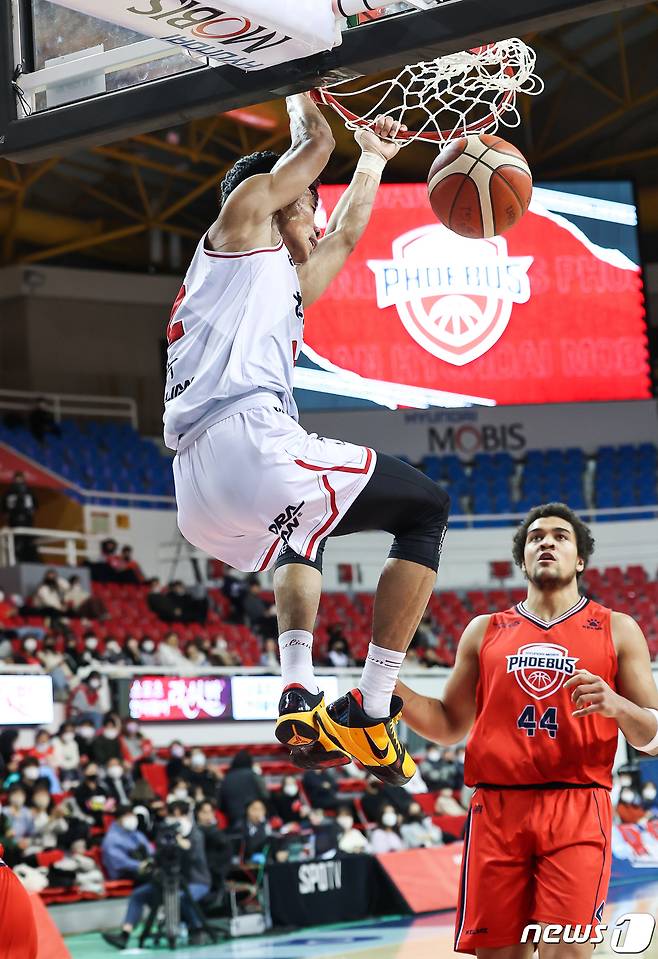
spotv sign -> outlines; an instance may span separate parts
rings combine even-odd
[[[411,408],[426,405],[469,405],[469,397],[488,405],[561,403],[597,400],[646,399],[651,398],[642,279],[637,260],[636,212],[633,204],[592,198],[581,194],[538,189],[529,213],[503,237],[474,241],[457,236],[435,220],[428,206],[426,185],[389,184],[381,186],[369,227],[346,266],[321,299],[307,310],[304,352],[315,368],[300,371],[300,385],[318,381],[317,389],[367,398],[369,387],[376,401]],[[454,441],[463,451],[490,450],[521,447],[520,433],[504,438],[482,435],[478,440],[467,426]],[[344,187],[322,187],[323,216],[332,214]]]

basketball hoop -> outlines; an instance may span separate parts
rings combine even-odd
[[[351,130],[372,126],[378,114],[389,116],[409,127],[408,132],[401,132],[395,140],[405,146],[417,141],[444,144],[456,138],[472,134],[495,133],[501,125],[510,128],[518,126],[522,120],[517,105],[517,94],[538,95],[544,90],[543,80],[535,74],[536,53],[520,39],[509,39],[406,67],[395,78],[378,82],[365,87],[354,87],[359,81],[351,80],[330,84],[315,91],[315,99],[333,108]],[[368,95],[377,101],[365,112],[357,114],[354,98]]]

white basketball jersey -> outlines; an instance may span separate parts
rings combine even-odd
[[[167,447],[177,450],[185,434],[216,421],[223,410],[252,393],[265,390],[277,395],[283,410],[295,419],[299,417],[293,395],[294,365],[302,346],[304,313],[297,271],[283,241],[278,247],[242,253],[218,253],[205,249],[205,235],[198,246],[174,305],[167,331],[168,350],[165,395],[164,436]]]

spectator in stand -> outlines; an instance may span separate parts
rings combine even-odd
[[[157,665],[157,652],[154,640],[149,635],[143,635],[139,644],[140,651],[141,665],[148,666]]]
[[[32,790],[38,782],[45,782],[52,793],[61,793],[61,785],[55,769],[47,762],[42,761],[37,755],[27,755],[20,762],[18,769],[20,781],[26,790],[28,800],[31,800]]]
[[[236,753],[224,778],[221,793],[221,808],[228,818],[230,828],[234,829],[241,826],[244,822],[246,806],[258,799],[264,803],[268,800],[268,792],[263,780],[254,767],[251,755],[245,750],[241,750]]]
[[[350,656],[348,643],[341,626],[337,624],[331,624],[328,629],[329,635],[327,654],[324,662],[324,666],[336,668],[345,668],[355,664]]]
[[[269,638],[265,640],[262,653],[260,659],[260,665],[268,669],[272,672],[277,673],[280,671],[279,651],[277,640]]]
[[[58,702],[66,702],[74,672],[71,670],[64,654],[57,651],[57,640],[52,636],[47,636],[43,643],[43,649],[36,654],[45,672],[52,677],[54,697]]]
[[[313,809],[335,809],[339,803],[335,776],[329,769],[319,770],[306,770],[302,778],[303,788],[310,804]]]
[[[197,637],[188,644],[185,651],[186,658],[191,665],[195,667],[203,667],[208,665],[208,660],[203,649],[203,640],[199,637]]]
[[[261,799],[253,799],[245,804],[242,815],[243,823],[242,834],[244,846],[243,857],[246,862],[257,861],[263,862],[267,855],[267,849],[272,843],[272,831],[267,820],[267,812],[265,802]]]
[[[422,808],[417,802],[413,802],[410,806],[404,821],[400,827],[400,831],[405,847],[409,849],[418,848],[429,848],[441,845],[443,841],[443,836],[439,827],[433,824],[431,816],[424,813]]]
[[[113,718],[106,718],[101,732],[94,740],[92,746],[91,755],[94,762],[100,765],[105,765],[109,763],[110,759],[116,759],[121,761],[122,757],[119,735],[120,730],[117,723]]]
[[[277,815],[284,823],[299,822],[307,818],[310,810],[301,797],[298,782],[295,776],[289,775],[283,779],[280,791],[271,793],[270,797],[272,805]]]
[[[204,799],[196,805],[196,821],[204,840],[206,856],[211,877],[211,889],[218,901],[221,897],[232,862],[232,844],[226,833],[219,828],[216,816],[216,805],[211,799]]]
[[[167,796],[167,802],[170,803],[176,801],[192,801],[193,798],[190,794],[190,789],[187,777],[182,776],[173,780],[170,786],[169,792]]]
[[[55,749],[49,732],[45,729],[38,729],[35,734],[34,754],[41,764],[55,767]]]
[[[81,655],[82,665],[94,665],[104,660],[99,650],[99,640],[93,629],[86,631],[83,637],[83,651]]]
[[[125,722],[120,741],[122,756],[125,762],[136,763],[151,756],[153,749],[153,744],[140,730],[138,722],[133,719],[129,719]]]
[[[29,847],[29,838],[34,834],[34,816],[28,805],[28,794],[23,784],[15,783],[9,787],[7,795],[7,802],[3,808],[13,837],[23,851]]]
[[[121,665],[126,664],[127,660],[124,650],[114,635],[106,636],[104,650],[100,661],[113,665]]]
[[[191,750],[188,778],[189,788],[195,800],[199,801],[203,798],[208,798],[216,801],[219,797],[220,785],[221,781],[217,774],[209,768],[206,755],[200,747],[196,747]]]
[[[657,792],[655,783],[651,781],[646,781],[642,787],[642,800],[645,811],[649,819],[652,819],[658,817],[658,805],[656,801]]]
[[[171,621],[187,623],[197,623],[204,624],[207,618],[208,610],[208,599],[204,596],[196,596],[186,588],[182,581],[178,580],[171,583],[166,595],[171,607]]]
[[[338,826],[334,817],[326,817],[324,809],[312,809],[308,817],[313,833],[314,838],[315,858],[328,858],[338,850],[339,840],[341,830]]]
[[[222,593],[228,599],[231,606],[231,611],[227,620],[232,623],[242,623],[244,620],[244,616],[242,604],[247,587],[245,578],[235,570],[225,564],[222,585]]]
[[[114,757],[107,761],[105,771],[106,776],[105,781],[105,788],[109,798],[114,800],[117,806],[125,806],[130,803],[132,791],[134,787],[134,782],[131,776],[127,772],[122,762],[118,758]]]
[[[450,816],[463,816],[468,813],[455,798],[452,788],[445,787],[440,790],[435,803],[435,812],[437,815]]]
[[[51,568],[47,570],[41,583],[33,595],[31,605],[31,611],[33,615],[39,615],[57,621],[65,618],[67,612],[66,601],[66,595],[68,591],[68,582],[58,575],[56,570]]]
[[[166,771],[168,782],[170,787],[177,778],[183,778],[187,783],[187,777],[189,773],[189,764],[186,760],[186,753],[185,748],[180,741],[174,741],[170,744],[169,751],[169,758],[166,765]]]
[[[352,811],[349,806],[344,805],[337,808],[336,823],[339,830],[338,843],[338,847],[341,852],[345,854],[355,854],[370,852],[370,845],[365,835],[354,827],[354,820]]]
[[[419,767],[420,771],[429,791],[437,791],[445,782],[443,756],[442,752],[436,745],[431,744],[427,750],[425,758],[421,763]]]
[[[114,810],[114,803],[110,801],[108,791],[99,779],[98,765],[91,761],[84,769],[83,781],[73,790],[73,795],[82,812],[92,818],[96,826],[102,828],[104,824],[103,819],[104,813]]]
[[[12,657],[13,664],[21,665],[41,665],[40,661],[37,654],[38,648],[38,640],[34,635],[28,634],[23,640],[21,646],[21,650]]]
[[[146,600],[149,609],[164,622],[171,622],[172,608],[170,602],[163,594],[160,580],[156,576],[148,581],[148,590]]]
[[[11,620],[19,614],[16,606],[9,597],[6,596],[4,592],[0,590],[0,628],[10,633],[14,632],[11,628],[12,625]]]
[[[213,666],[227,667],[238,666],[242,665],[240,658],[233,652],[229,648],[228,643],[224,636],[219,634],[214,638],[214,643],[210,651],[210,661]]]
[[[3,766],[8,766],[14,758],[15,745],[19,735],[17,729],[4,729],[0,731],[0,772]]]
[[[112,538],[107,538],[101,542],[100,547],[101,555],[99,560],[91,565],[91,573],[92,579],[98,582],[120,582],[120,568],[121,560],[117,553],[118,548],[118,544],[116,540]]]
[[[85,681],[81,682],[73,694],[69,708],[69,718],[74,718],[80,725],[86,720],[98,730],[102,725],[104,716],[102,686],[102,680],[100,674],[96,671],[91,671]]]
[[[440,665],[441,662],[437,654],[436,649],[438,639],[434,627],[430,611],[426,610],[416,631],[411,641],[410,648],[416,655],[418,665],[429,667]]]
[[[637,824],[646,817],[646,812],[642,800],[642,796],[632,787],[626,786],[622,788],[616,808],[616,813],[619,820],[622,824]]]
[[[126,637],[123,649],[125,660],[127,665],[139,666],[143,665],[140,647],[138,639],[135,636],[131,635]]]
[[[107,610],[103,601],[98,597],[94,596],[83,588],[80,576],[74,575],[69,578],[69,586],[65,596],[65,603],[69,616],[92,619],[103,619],[107,617]]]
[[[32,838],[31,854],[38,850],[54,849],[68,832],[68,824],[64,807],[55,804],[46,786],[37,786],[33,793],[31,806],[34,822],[34,832]]]
[[[38,502],[34,494],[28,487],[23,472],[17,471],[3,499],[1,512],[6,515],[6,523],[10,528],[29,527],[34,526],[34,515],[38,507]],[[33,537],[25,534],[15,535],[14,541],[16,561],[20,563],[39,563],[38,551]]]
[[[146,581],[140,566],[134,558],[133,553],[133,547],[126,545],[122,547],[118,566],[118,570],[121,577],[121,582],[129,584],[141,584]]]
[[[377,826],[373,831],[370,838],[371,849],[374,855],[404,850],[404,845],[398,828],[399,818],[398,814],[393,806],[386,803],[382,808],[377,822]]]
[[[207,863],[203,836],[197,826],[187,803],[173,803],[168,807],[167,823],[177,828],[176,841],[182,853],[181,873],[187,883],[192,899],[197,902],[206,896],[211,887],[211,878]],[[150,882],[135,889],[130,898],[124,923],[120,933],[103,933],[104,940],[119,949],[126,949],[133,929],[140,921],[144,908],[153,897],[154,887]],[[203,943],[203,934],[197,911],[190,908],[186,897],[181,897],[181,917],[188,927],[190,945],[197,945]]]
[[[366,781],[364,793],[361,800],[362,807],[368,822],[378,822],[383,805],[390,804],[402,815],[406,815],[412,800],[411,795],[402,787],[382,783],[372,775]]]
[[[82,762],[88,761],[91,755],[94,740],[96,733],[96,728],[90,719],[84,719],[76,729],[76,739]]]
[[[61,436],[61,430],[56,421],[48,402],[45,398],[39,398],[34,406],[30,411],[27,418],[28,427],[35,439],[42,443],[48,435]]]
[[[138,817],[129,804],[124,804],[117,809],[117,816],[104,836],[101,847],[102,862],[109,880],[128,879],[135,880],[143,874],[154,849],[147,838],[138,828]]]
[[[158,647],[155,656],[155,660],[156,664],[163,667],[180,669],[184,671],[189,666],[189,662],[180,648],[180,642],[176,633],[172,631],[166,635]]]
[[[54,758],[55,768],[59,770],[63,788],[67,781],[76,780],[80,762],[80,753],[78,744],[75,737],[75,728],[72,723],[66,722],[60,727],[57,737],[53,740]]]
[[[249,575],[246,581],[246,589],[242,597],[242,611],[244,622],[251,627],[254,631],[259,632],[261,624],[266,615],[266,607],[261,595],[261,582],[257,575]]]
[[[76,637],[72,635],[65,638],[64,649],[64,659],[67,666],[74,676],[83,664],[82,655],[78,647],[78,641]]]

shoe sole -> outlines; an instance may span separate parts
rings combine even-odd
[[[314,714],[304,713],[287,715],[278,720],[275,731],[276,738],[283,744],[290,747],[310,745],[318,740],[320,734],[315,726],[309,724],[308,718]]]
[[[409,775],[404,775],[401,769],[401,761],[397,758],[390,764],[380,763],[372,764],[364,761],[364,756],[357,754],[361,751],[352,751],[349,742],[349,727],[342,727],[333,720],[325,710],[324,718],[326,726],[323,722],[323,732],[335,745],[353,757],[370,773],[382,782],[392,785],[403,786],[410,782],[415,774],[417,766],[407,751],[408,758],[413,762],[413,772]],[[347,735],[341,735],[343,729],[347,730]],[[378,758],[373,752],[370,759]],[[366,735],[370,742],[370,737]]]

